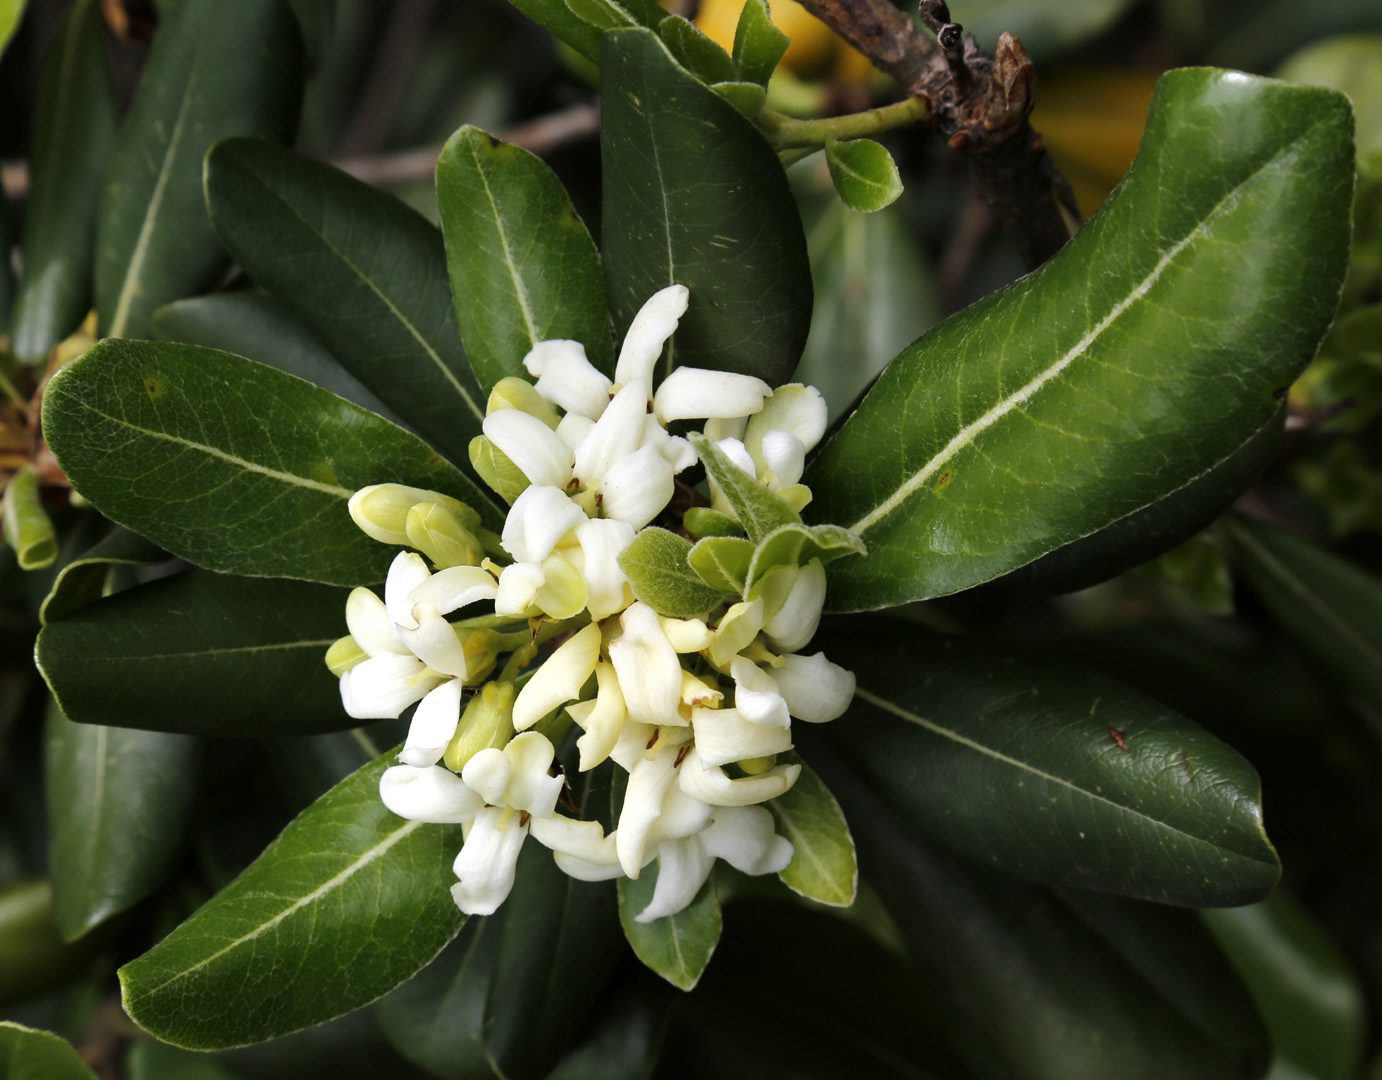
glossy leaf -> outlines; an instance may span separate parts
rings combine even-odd
[[[831,178],[842,200],[849,209],[864,212],[875,212],[888,206],[901,195],[903,187],[897,167],[886,149],[879,143],[866,139],[843,141],[829,140],[825,148],[825,155]]]
[[[690,305],[673,338],[667,362],[758,375],[774,385],[785,381],[798,361],[811,318],[811,282],[805,244],[795,203],[776,155],[755,128],[727,102],[678,65],[656,35],[640,28],[607,32],[602,43],[603,260],[611,304],[619,330],[625,331],[644,301],[661,288],[680,282],[690,289]]]
[[[858,882],[858,868],[853,839],[839,804],[817,774],[794,753],[779,759],[800,763],[803,769],[791,789],[766,804],[774,817],[777,832],[792,842],[794,849],[792,860],[778,876],[789,888],[801,895],[830,906],[847,907],[854,903]]]
[[[138,535],[116,526],[110,529],[107,535],[85,552],[67,562],[58,573],[38,612],[42,623],[59,619],[105,595],[113,570],[118,567],[148,566],[167,560],[169,556],[159,548]]]
[[[345,780],[296,818],[249,868],[150,951],[120,969],[124,1008],[134,1021],[159,1039],[189,1049],[210,1050],[263,1041],[331,1019],[376,1000],[432,960],[465,922],[447,892],[448,866],[461,845],[461,828],[406,821],[386,810],[378,796],[379,777],[395,758],[392,750]]]
[[[206,197],[211,219],[226,248],[258,284],[284,303],[345,368],[454,463],[466,461],[469,440],[479,433],[485,407],[467,362],[450,297],[442,236],[429,222],[394,197],[369,186],[328,165],[260,141],[236,138],[218,143],[206,160]]]
[[[613,353],[598,251],[559,179],[544,162],[529,152],[468,125],[459,129],[448,141],[437,164],[437,193],[455,310],[470,363],[484,393],[505,376],[531,377],[522,362],[534,343],[549,339],[570,339],[582,343],[591,362],[608,374],[613,374]]]
[[[619,918],[627,940],[640,961],[655,973],[682,991],[694,988],[709,962],[721,935],[722,916],[713,881],[707,880],[690,903],[680,912],[644,923],[637,922],[636,917],[653,899],[659,864],[654,862],[643,869],[638,879],[619,878],[618,883]]]
[[[733,57],[741,77],[766,87],[773,72],[789,44],[789,38],[773,24],[766,0],[749,0],[744,5],[737,23],[733,43]]]
[[[151,312],[164,303],[201,291],[214,282],[226,263],[225,253],[208,223],[202,189],[203,160],[214,141],[231,135],[256,135],[282,142],[292,138],[301,95],[301,41],[293,13],[283,0],[180,0],[163,17],[138,90],[117,139],[100,206],[95,289],[101,336],[147,337]]]
[[[1204,69],[1181,69],[1162,77],[1137,162],[1117,193],[1070,243],[1041,269],[951,318],[903,352],[807,471],[813,520],[844,523],[870,546],[868,559],[841,561],[833,570],[831,604],[840,611],[895,605],[971,587],[1111,523],[1182,487],[1232,454],[1274,417],[1283,390],[1311,357],[1332,316],[1347,257],[1349,193],[1352,175],[1351,118],[1345,99],[1332,92]]]
[[[30,159],[30,191],[25,217],[24,270],[12,315],[11,350],[20,361],[37,362],[81,323],[90,308],[97,205],[118,122],[118,104],[106,54],[100,3],[95,0],[81,0],[73,6],[43,60],[34,125],[34,144]]]
[[[875,886],[923,975],[945,987],[947,1003],[984,1038],[984,1049],[1006,1066],[1000,1074],[1035,1080],[1158,1080],[1218,1080],[1263,1076],[1270,1051],[1266,1035],[1244,986],[1192,912],[1078,891],[1066,892],[1015,881],[1009,876],[963,865],[903,832],[902,823],[869,793],[866,780],[828,754],[811,757],[852,821],[864,877]]]
[[[724,600],[724,590],[710,584],[703,575],[693,569],[688,558],[693,549],[689,541],[665,529],[649,528],[641,531],[619,557],[619,565],[628,579],[637,599],[651,606],[663,615],[678,618],[701,618]]]
[[[71,1045],[56,1035],[8,1021],[0,1021],[0,1072],[9,1080],[96,1080],[95,1074]]]
[[[1233,516],[1226,525],[1236,563],[1281,629],[1318,663],[1375,708],[1382,708],[1382,579],[1281,528],[1253,519]]]
[[[713,41],[691,22],[682,16],[671,14],[657,25],[657,34],[678,64],[707,84],[734,81],[738,79],[738,69],[734,62],[721,46]]]
[[[337,683],[323,663],[327,648],[345,633],[345,590],[306,582],[250,579],[190,571],[101,599],[49,624],[41,631],[36,651],[41,670],[67,716],[78,722],[167,731],[240,736],[300,735],[359,726],[342,708]]]
[[[164,343],[105,341],[64,367],[49,384],[44,399],[44,431],[48,442],[73,485],[105,515],[193,563],[224,572],[356,584],[382,580],[395,551],[365,536],[351,521],[345,504],[356,490],[372,483],[395,482],[450,493],[478,509],[491,529],[500,526],[498,512],[470,481],[414,436],[324,390],[263,365],[214,350]]]
[[[198,784],[197,741],[187,736],[74,723],[52,702],[47,713],[44,757],[55,923],[64,940],[71,941],[148,895],[164,880],[181,849],[188,816]]]
[[[402,1055],[443,1080],[463,1080],[486,1075],[490,1067],[482,1038],[485,1005],[497,955],[500,923],[504,917],[502,912],[491,918],[470,918],[460,933],[430,965],[375,1004],[374,1012],[389,1040]]]
[[[719,486],[752,541],[758,545],[772,532],[784,526],[801,523],[799,515],[786,501],[734,464],[714,442],[703,434],[693,433],[690,439],[709,475]]]
[[[753,542],[742,537],[726,536],[711,536],[698,541],[688,553],[688,564],[706,585],[721,592],[744,594],[750,566],[756,549]]]
[[[866,555],[866,549],[862,541],[852,533],[838,526],[808,526],[792,523],[778,527],[767,535],[755,550],[747,577],[747,586],[749,590],[765,574],[772,569],[782,565],[801,566],[814,559],[827,563],[848,555]]]
[[[352,374],[346,370],[287,307],[262,290],[248,289],[179,300],[155,311],[151,322],[156,339],[216,349],[248,358],[306,380],[402,426],[407,426]]]
[[[1171,904],[1227,907],[1263,898],[1276,883],[1281,867],[1263,830],[1259,776],[1244,758],[1187,719],[1108,678],[1052,659],[929,634],[906,622],[855,622],[825,629],[816,639],[832,661],[854,671],[859,684],[847,716],[834,724],[793,728],[802,755],[814,763],[813,747],[825,742],[896,812],[908,830],[971,861],[1049,883],[1096,889]]]
[[[598,63],[601,29],[580,15],[577,8],[569,5],[565,0],[510,0],[514,7],[535,22],[552,32],[556,37],[588,60]]]

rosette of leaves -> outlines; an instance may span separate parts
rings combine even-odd
[[[488,390],[540,339],[577,338],[604,368],[641,299],[679,281],[692,299],[660,372],[682,363],[789,380],[811,321],[810,273],[797,210],[773,145],[745,114],[776,59],[753,14],[730,56],[646,3],[524,1],[518,6],[601,66],[603,223],[598,247],[547,165],[473,127],[456,132],[437,166],[441,232],[393,198],[269,141],[233,136],[211,146],[203,173],[210,226],[256,290],[202,295],[151,312],[156,342],[111,337],[62,369],[44,396],[45,435],[76,490],[123,531],[67,563],[48,600],[37,655],[59,710],[52,728],[59,922],[74,937],[157,888],[181,839],[199,744],[224,736],[264,739],[340,778],[204,906],[120,971],[125,1010],[153,1037],[204,1051],[273,1039],[371,1004],[401,1052],[438,1076],[646,1076],[669,1026],[693,1046],[742,1045],[806,1074],[1061,1078],[1258,1075],[1269,1051],[1251,1000],[1188,908],[1247,904],[1268,894],[1279,876],[1253,767],[1225,743],[1158,701],[1078,666],[975,637],[944,636],[882,612],[1013,576],[1046,590],[1110,576],[1170,548],[1218,516],[1250,479],[1234,462],[1276,420],[1282,397],[1329,327],[1346,262],[1353,163],[1349,107],[1339,94],[1204,68],[1163,78],[1135,168],[1101,212],[1044,268],[954,316],[903,350],[807,467],[814,499],[802,512],[736,495],[744,533],[701,527],[696,546],[670,529],[633,572],[695,590],[746,595],[771,567],[833,556],[824,649],[858,676],[856,704],[827,730],[800,733],[803,782],[773,809],[798,858],[782,877],[795,893],[839,905],[855,897],[855,873],[891,918],[828,919],[784,889],[721,910],[713,883],[683,914],[628,931],[637,956],[668,982],[697,989],[679,998],[626,958],[614,885],[571,882],[532,844],[502,912],[466,922],[446,894],[457,829],[395,819],[376,797],[387,751],[350,772],[332,734],[351,727],[320,655],[340,633],[346,589],[382,581],[390,553],[353,527],[345,502],[361,486],[392,481],[441,491],[471,504],[494,529],[503,512],[465,470]],[[110,566],[158,555],[184,561],[170,577],[122,589]],[[611,793],[598,772],[571,792],[582,813],[604,815]],[[79,755],[121,793],[122,819],[91,792]],[[733,485],[710,443],[701,444],[707,470]]]

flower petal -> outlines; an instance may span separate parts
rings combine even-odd
[[[821,560],[813,559],[802,567],[778,567],[765,575],[760,586],[755,586],[755,592],[764,599],[765,609],[763,632],[770,646],[778,652],[789,653],[797,651],[809,643],[819,625],[826,593],[826,576]]]
[[[637,530],[630,523],[612,518],[586,520],[576,528],[576,538],[580,548],[570,556],[575,560],[587,586],[587,606],[593,619],[599,620],[624,609],[634,600],[627,578],[617,560],[633,539]]]
[[[626,385],[635,380],[642,382],[645,387],[651,387],[654,367],[666,341],[676,329],[680,318],[688,308],[689,292],[684,285],[674,284],[659,291],[646,301],[633,320],[624,339],[616,367],[615,381]]]
[[[734,708],[717,709],[692,709],[692,727],[695,734],[696,751],[703,765],[720,766],[733,762],[769,756],[790,749],[792,745],[790,729],[779,726],[767,726],[748,721]]]
[[[539,562],[547,557],[569,531],[589,519],[584,511],[559,488],[534,484],[517,497],[506,518],[502,535],[502,546],[517,562]]]
[[[477,566],[455,566],[438,571],[412,590],[410,597],[413,603],[427,603],[443,615],[479,601],[494,599],[497,589],[495,578],[487,571]]]
[[[462,780],[482,797],[486,803],[496,806],[504,806],[504,795],[511,779],[512,763],[501,748],[487,747],[476,752],[466,763],[462,771]]]
[[[684,724],[678,710],[682,681],[682,671],[677,655],[662,629],[656,611],[645,603],[635,602],[619,616],[623,634],[609,643],[608,651],[618,677],[630,719],[651,724]]]
[[[384,654],[361,662],[341,676],[340,687],[343,705],[347,714],[358,719],[394,718],[447,678],[443,675],[430,669],[419,659],[411,655]]]
[[[520,823],[518,813],[497,807],[487,807],[479,811],[464,845],[453,864],[453,871],[460,880],[451,890],[453,898],[462,912],[471,915],[492,915],[509,895],[514,881],[516,863],[529,826]]]
[[[435,765],[423,768],[403,764],[386,769],[380,779],[380,798],[390,811],[409,820],[438,824],[461,823],[471,820],[484,807],[483,799],[449,770]]]
[[[398,638],[384,602],[368,588],[356,587],[348,596],[346,607],[346,621],[349,632],[359,646],[371,657],[389,654],[408,655],[408,649]]]
[[[589,708],[578,713],[575,706],[569,706],[568,711],[584,730],[584,734],[576,741],[580,756],[579,771],[589,771],[609,757],[620,737],[627,714],[627,710],[614,667],[610,664],[601,661],[595,668],[598,687],[597,695],[594,701],[587,703]]]
[[[794,850],[791,842],[775,833],[774,819],[770,811],[760,806],[717,807],[712,822],[699,836],[708,854],[724,860],[741,872],[754,876],[780,872],[790,863]]]
[[[416,629],[417,624],[412,614],[413,602],[411,598],[413,591],[428,579],[430,572],[421,556],[413,552],[400,552],[391,563],[386,580],[384,601],[390,618],[395,625],[408,629]]]
[[[514,616],[524,616],[533,605],[538,591],[546,580],[541,562],[516,562],[502,569],[498,580],[495,601],[495,611],[497,615]]]
[[[564,489],[571,477],[572,449],[542,420],[518,409],[503,409],[487,414],[482,425],[483,434],[507,456],[532,484],[551,486]]]
[[[766,433],[762,441],[761,452],[755,459],[760,477],[771,478],[773,486],[779,489],[792,486],[800,479],[804,468],[805,446],[790,432],[775,429]]]
[[[776,766],[764,773],[739,779],[731,779],[718,766],[708,766],[701,760],[697,751],[693,749],[682,764],[679,780],[683,792],[714,806],[741,806],[761,803],[780,795],[791,788],[800,772],[801,766],[797,764]]]
[[[503,752],[510,762],[511,774],[504,796],[505,804],[537,817],[551,817],[564,784],[563,776],[548,774],[556,752],[551,742],[539,732],[525,732],[514,737],[504,748]]]
[[[755,724],[771,727],[786,728],[790,726],[789,708],[772,677],[747,658],[736,656],[731,662],[731,673],[736,682],[735,706],[745,720]]]
[[[568,414],[578,414],[594,419],[598,418],[608,403],[611,381],[588,361],[584,346],[576,341],[556,339],[537,342],[523,360],[528,371],[537,377],[536,390],[548,401],[560,407]]]
[[[515,729],[522,731],[531,726],[562,703],[577,698],[584,684],[595,671],[601,643],[601,630],[598,624],[591,623],[579,631],[555,650],[520,690],[514,704],[513,716]]]
[[[841,716],[847,709],[854,695],[856,680],[852,672],[829,661],[822,652],[806,656],[795,654],[784,655],[780,666],[770,674],[782,695],[792,716],[810,723],[826,722]]]
[[[652,899],[644,910],[635,916],[635,922],[647,923],[682,910],[693,900],[709,876],[714,861],[697,836],[685,839],[665,842],[658,847],[658,875]]]
[[[767,383],[753,376],[697,368],[681,367],[672,372],[660,385],[654,399],[654,414],[663,425],[682,419],[720,417],[733,418],[752,414],[762,410],[765,398],[773,392]]]
[[[631,454],[617,461],[604,476],[600,484],[603,512],[606,517],[626,522],[640,529],[654,519],[670,502],[675,492],[675,482],[672,464],[653,445],[644,445]]]
[[[412,630],[398,629],[398,636],[426,665],[436,671],[465,680],[469,673],[464,646],[452,625],[429,604],[419,603],[412,606],[412,616],[418,627]]]
[[[405,764],[421,768],[434,765],[440,760],[446,748],[455,734],[461,714],[462,683],[461,679],[451,679],[430,691],[422,700],[413,716],[403,749],[398,759]]]
[[[651,759],[639,759],[630,771],[623,806],[615,833],[617,853],[625,874],[631,878],[637,878],[644,863],[644,853],[650,832],[661,813],[665,795],[677,776],[676,760],[679,752],[670,748]]]
[[[828,410],[824,398],[816,388],[800,384],[788,384],[777,388],[767,400],[762,410],[749,419],[743,438],[752,451],[760,446],[766,433],[773,430],[782,430],[794,435],[808,452],[820,441],[826,429],[828,418]]]
[[[647,384],[635,382],[625,386],[611,401],[591,431],[574,451],[574,474],[585,487],[599,487],[604,477],[617,463],[635,452],[642,443],[647,404]]]

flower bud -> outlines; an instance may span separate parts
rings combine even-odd
[[[339,639],[330,646],[325,656],[325,661],[332,675],[338,678],[369,656],[351,634]]]
[[[515,684],[511,682],[489,682],[471,698],[462,716],[456,732],[443,755],[444,764],[454,772],[459,773],[476,753],[486,749],[501,749],[513,736],[512,710],[516,694]]]
[[[442,569],[457,566],[477,566],[484,557],[484,551],[480,542],[449,508],[440,503],[417,503],[409,510],[405,522],[405,530],[408,544],[428,557],[435,567]]]
[[[481,435],[472,439],[468,449],[471,466],[484,482],[511,505],[530,484],[526,475],[486,436]]]
[[[477,512],[458,500],[434,491],[397,484],[370,485],[357,491],[349,501],[348,508],[355,523],[370,537],[384,543],[406,546],[410,543],[406,527],[408,512],[419,503],[437,504],[450,513],[463,529],[472,531],[480,527],[480,518]]]
[[[518,409],[537,418],[555,431],[561,419],[550,403],[541,396],[533,384],[521,378],[511,376],[500,380],[491,391],[487,404],[487,414],[510,408]]]

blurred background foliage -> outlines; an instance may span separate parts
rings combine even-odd
[[[1206,921],[1248,981],[1278,1046],[1273,1078],[1382,1077],[1382,703],[1355,667],[1379,660],[1377,627],[1352,662],[1331,632],[1273,601],[1292,590],[1363,621],[1382,566],[1382,9],[1374,0],[1211,0],[956,0],[951,11],[991,51],[999,31],[1014,31],[1034,58],[1041,82],[1033,120],[1089,215],[1132,161],[1155,78],[1169,67],[1209,63],[1341,88],[1357,106],[1359,167],[1353,259],[1338,321],[1314,364],[1292,392],[1284,442],[1244,507],[1313,540],[1309,549],[1271,545],[1238,526],[1218,526],[1139,570],[1064,598],[958,595],[911,612],[921,622],[1043,648],[1105,671],[1171,705],[1238,748],[1262,773],[1270,832],[1286,869],[1279,894],[1254,908],[1213,912]],[[189,840],[169,881],[136,908],[65,945],[53,929],[42,780],[45,692],[30,663],[39,607],[64,561],[85,548],[84,511],[44,488],[63,546],[49,569],[21,571],[13,542],[0,555],[0,1018],[64,1034],[107,1076],[187,1080],[427,1075],[401,1058],[386,1038],[389,1011],[365,1012],[268,1045],[206,1058],[142,1040],[120,1011],[112,972],[238,872],[299,808],[398,735],[392,728],[270,743],[222,741],[207,756]],[[598,236],[599,166],[590,67],[500,0],[295,0],[309,65],[297,145],[392,191],[436,220],[431,164],[441,143],[462,122],[527,136],[558,173]],[[838,416],[898,350],[933,323],[1020,274],[1016,253],[968,189],[961,165],[923,131],[886,136],[907,187],[902,200],[871,216],[842,208],[817,157],[793,168],[816,277],[816,313],[798,377],[821,387]],[[667,1039],[658,1076],[809,1076],[842,1051],[828,1042],[792,1060],[750,1045],[708,991],[734,973],[712,965],[706,993],[679,999],[642,973],[597,1061],[575,1055],[555,1075],[591,1078]],[[0,40],[11,33],[0,66],[1,252],[23,241],[40,66],[70,5],[59,0],[0,0]],[[847,111],[894,98],[889,83],[791,0],[775,0],[774,17],[794,41],[769,97],[776,107],[802,115]],[[850,996],[876,999],[875,985],[924,996],[897,962],[897,932],[868,894],[846,918],[802,914]],[[102,43],[118,105],[131,98],[154,26],[178,0],[104,0]],[[0,413],[0,474],[14,473],[33,449],[22,397],[27,370],[5,359],[11,394]],[[717,41],[732,36],[739,0],[675,0]],[[6,343],[14,277],[10,258],[0,259],[0,342]],[[225,778],[255,776],[254,792]],[[877,951],[861,976],[860,949]]]

